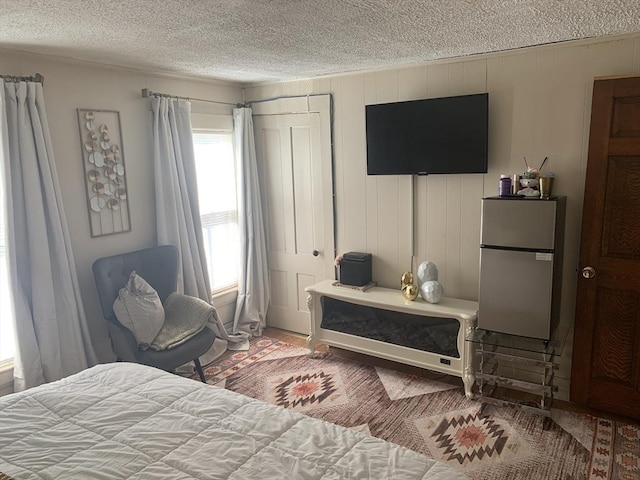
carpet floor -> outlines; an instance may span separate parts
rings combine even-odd
[[[475,480],[567,480],[588,479],[625,480],[640,479],[640,427],[555,409],[550,420],[513,408],[489,406],[479,416],[480,404],[465,397],[461,384],[439,381],[441,376],[434,373],[431,378],[419,377],[356,362],[327,353],[310,358],[306,349],[266,337],[252,339],[249,352],[228,352],[204,369],[207,383],[215,385],[359,431],[406,447],[441,461],[458,470]]]

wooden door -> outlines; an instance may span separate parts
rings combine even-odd
[[[588,160],[585,188],[571,383],[571,399],[588,406],[624,415],[640,418],[640,77],[596,80],[594,85]]]
[[[322,145],[321,119],[319,113],[255,116],[254,121],[256,136],[256,148],[266,207],[269,275],[271,284],[271,300],[267,315],[267,325],[299,333],[308,333],[310,328],[310,317],[305,288],[326,278],[333,261],[333,209],[331,196],[323,194],[326,185],[332,185],[330,157],[325,154],[331,145]]]

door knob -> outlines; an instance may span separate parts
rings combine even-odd
[[[314,257],[317,257],[319,255],[319,251],[314,249],[312,253]]]
[[[593,278],[596,274],[596,272],[594,268],[590,266],[589,266],[582,268],[582,276],[587,279]]]

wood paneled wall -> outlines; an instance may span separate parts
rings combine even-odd
[[[365,104],[485,92],[489,92],[489,169],[486,175],[437,175],[416,178],[415,185],[414,236],[416,263],[429,259],[437,265],[446,296],[477,300],[479,264],[480,198],[497,194],[499,174],[521,173],[525,168],[523,157],[536,167],[548,156],[546,168],[556,174],[554,193],[568,196],[567,211],[561,323],[572,326],[575,307],[575,293],[593,78],[599,76],[640,74],[640,34],[605,41],[587,41],[532,48],[397,69],[246,87],[244,96],[248,101],[280,96],[331,93],[334,99],[334,148],[337,243],[338,252],[367,251],[374,255],[373,277],[381,286],[398,287],[402,272],[410,268],[410,194],[411,178],[407,176],[366,176]],[[563,354],[559,377],[569,378],[571,351],[570,338]]]

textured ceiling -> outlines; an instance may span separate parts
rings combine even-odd
[[[400,65],[575,39],[640,31],[640,0],[283,0],[0,0],[0,47],[48,54],[160,72],[247,82],[283,80]]]

